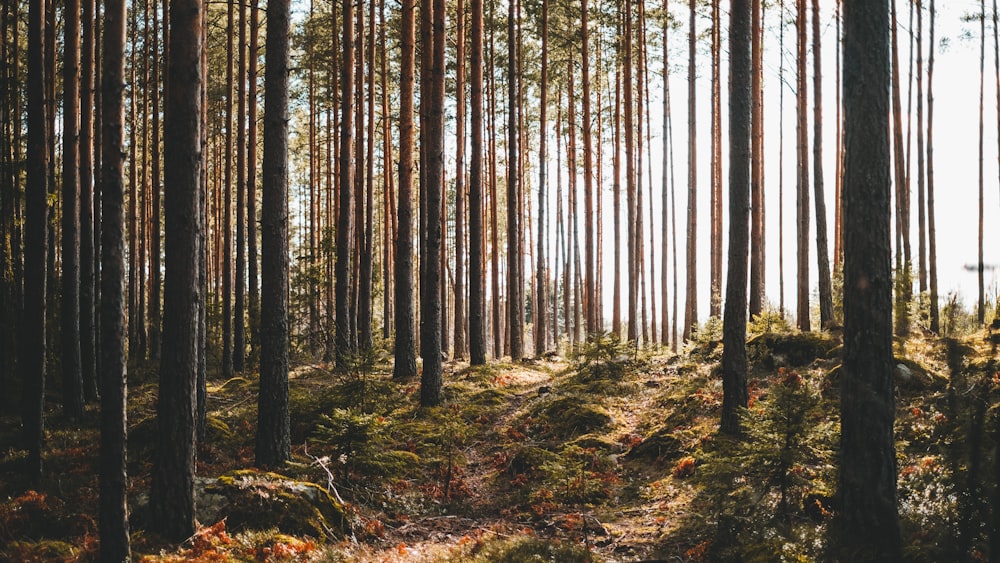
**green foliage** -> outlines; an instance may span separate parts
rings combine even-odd
[[[583,546],[531,537],[522,536],[510,539],[492,539],[477,543],[469,548],[467,552],[459,554],[455,560],[461,560],[470,563],[537,563],[548,562],[571,563],[595,563],[604,560]]]
[[[718,515],[716,539],[712,547],[714,558],[721,560],[738,559],[760,561],[813,559],[820,557],[824,526],[832,514],[832,496],[829,492],[833,477],[832,455],[836,432],[835,423],[827,421],[820,405],[819,393],[796,372],[782,369],[768,390],[766,396],[743,413],[745,436],[737,440],[720,436],[705,453],[695,477],[704,487],[713,511]]]
[[[356,410],[336,408],[330,415],[323,415],[313,435],[313,441],[317,444],[330,456],[334,466],[341,468],[345,480],[350,481],[351,473],[355,472],[366,477],[376,476],[385,477],[403,475],[419,461],[419,457],[413,452],[391,449],[388,421],[382,415],[362,413]]]
[[[786,318],[779,311],[769,308],[752,318],[748,323],[747,328],[747,334],[751,336],[772,333],[788,333],[792,332],[793,328]]]
[[[543,428],[545,434],[554,438],[564,439],[583,434],[604,428],[612,422],[612,418],[606,409],[579,395],[549,397],[540,403],[533,412],[533,416],[538,419]]]
[[[570,445],[562,449],[556,458],[542,464],[539,468],[544,474],[545,491],[552,491],[554,499],[566,504],[590,504],[611,498],[618,477],[614,470],[616,465],[612,458],[603,454],[595,448],[584,448],[578,445]]]

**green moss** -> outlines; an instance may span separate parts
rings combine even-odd
[[[677,458],[684,452],[682,443],[668,427],[664,427],[657,430],[645,438],[628,452],[627,457],[631,459],[638,459],[668,462]]]
[[[535,408],[533,413],[551,436],[564,439],[595,431],[607,427],[612,421],[612,417],[603,407],[586,401],[583,397],[575,395],[559,396],[545,401]]]
[[[276,473],[249,469],[235,471],[221,475],[211,491],[226,497],[228,501],[220,516],[228,518],[227,526],[234,531],[276,529],[283,533],[297,535],[308,535],[316,538],[329,537],[342,538],[350,529],[348,518],[344,506],[330,495],[327,490],[313,483],[293,480]]]
[[[0,548],[0,559],[11,561],[66,561],[75,560],[76,550],[72,545],[62,541],[45,539],[38,541],[13,541]]]
[[[767,369],[772,369],[782,366],[789,366],[796,367],[808,365],[818,358],[825,358],[838,343],[832,336],[821,332],[802,332],[780,333],[769,332],[755,336],[747,342],[747,348],[748,358],[758,366]]]
[[[458,559],[470,563],[492,563],[496,562],[513,563],[555,562],[566,563],[586,563],[599,562],[603,559],[582,546],[566,543],[529,537],[522,537],[511,539],[491,539],[476,544],[466,553],[461,554]],[[456,559],[450,557],[441,561]]]

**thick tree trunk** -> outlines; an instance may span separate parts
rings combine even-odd
[[[101,232],[101,255],[100,352],[102,405],[100,410],[101,426],[100,463],[100,558],[105,561],[127,561],[130,556],[126,461],[127,416],[126,411],[126,340],[124,283],[125,279],[124,210],[124,62],[126,6],[124,0],[104,0],[101,112],[102,169],[101,176],[101,214],[104,227]]]
[[[721,429],[725,433],[736,434],[740,432],[740,408],[746,408],[748,403],[746,338],[748,254],[749,250],[751,167],[751,99],[757,94],[752,90],[751,37],[751,0],[734,0],[730,12],[730,29],[729,34],[730,70],[729,119],[730,128],[729,147],[730,161],[729,178],[730,182],[729,197],[730,220],[727,282],[723,332],[723,356],[722,361],[723,403]]]
[[[887,0],[845,0],[844,100],[845,114],[845,147],[844,214],[845,224],[844,301],[844,359],[841,386],[841,426],[839,479],[841,540],[845,555],[854,560],[881,561],[900,559],[900,534],[896,500],[896,463],[893,436],[893,374],[890,228],[889,81],[889,28]]]
[[[288,405],[288,218],[287,209],[288,179],[288,126],[289,40],[290,20],[288,0],[270,0],[266,14],[265,117],[263,133],[261,247],[261,357],[255,463],[258,467],[275,467],[290,459],[290,427]]]
[[[203,77],[202,4],[199,0],[174,0],[171,11],[168,80],[170,85],[165,110],[165,184],[171,187],[165,193],[165,263],[163,337],[157,417],[159,435],[150,496],[151,529],[176,543],[193,535],[195,525],[193,480],[195,468],[196,390],[199,327],[198,310],[201,293],[199,278],[199,236],[203,228],[199,198],[202,160],[198,150],[201,145],[201,89]]]
[[[62,195],[62,271],[61,350],[63,381],[63,402],[64,412],[69,418],[78,421],[83,417],[83,384],[81,366],[80,327],[80,171],[79,167],[80,101],[79,91],[80,37],[80,0],[66,0],[64,7],[63,114]]]
[[[355,54],[354,21],[354,10],[352,2],[344,2],[342,6],[342,33],[343,49],[340,74],[342,78],[340,147],[339,158],[340,164],[338,220],[336,237],[335,292],[336,309],[335,313],[336,325],[335,344],[337,369],[343,371],[349,369],[354,351],[351,342],[350,276],[353,232],[354,200],[352,151],[354,140],[354,58]]]
[[[471,36],[472,41],[471,68],[471,160],[470,164],[469,271],[470,294],[469,313],[469,338],[470,362],[474,365],[482,365],[486,363],[484,279],[485,264],[483,255],[484,241],[483,216],[484,212],[483,197],[483,9],[482,0],[471,0]]]
[[[400,150],[399,159],[398,228],[395,263],[395,308],[394,377],[399,378],[413,377],[417,374],[414,317],[414,296],[412,262],[413,258],[413,227],[412,194],[414,157],[413,135],[414,53],[414,0],[402,0],[401,5],[401,76],[400,83],[399,136]]]
[[[433,0],[433,8],[430,13],[422,11],[421,18],[430,18],[431,42],[425,49],[432,49],[428,96],[420,101],[422,105],[427,104],[426,160],[422,163],[427,168],[426,203],[427,226],[422,236],[426,253],[420,257],[425,264],[425,276],[422,284],[421,315],[422,329],[421,340],[423,364],[421,379],[420,402],[422,406],[437,406],[441,401],[442,373],[441,335],[440,328],[441,318],[440,287],[443,282],[440,276],[442,232],[440,218],[443,212],[444,178],[444,112],[445,38],[445,0]]]

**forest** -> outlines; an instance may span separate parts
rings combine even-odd
[[[1000,11],[983,0],[578,0],[5,0],[0,8],[0,506],[0,561],[473,561],[1000,561],[1000,317],[995,223],[1000,215]]]

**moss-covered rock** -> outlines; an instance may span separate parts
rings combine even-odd
[[[221,475],[214,486],[207,491],[225,496],[228,501],[218,516],[228,518],[227,523],[230,530],[265,530],[275,528],[283,533],[295,535],[306,535],[318,538],[328,537],[341,538],[351,531],[345,507],[325,489],[313,483],[291,479],[276,473],[248,469],[234,471]]]
[[[772,332],[756,335],[747,342],[747,356],[759,366],[766,369],[772,369],[783,366],[796,367],[808,365],[818,358],[826,358],[830,351],[836,347],[838,343],[836,339],[827,334],[819,332],[803,332],[781,333]]]
[[[612,422],[612,418],[608,411],[599,405],[589,402],[577,394],[567,396],[557,396],[544,402],[535,409],[535,415],[551,435],[558,438],[568,438],[592,432],[606,427]]]
[[[661,461],[669,461],[679,457],[683,450],[683,443],[668,428],[664,427],[657,430],[645,438],[627,453],[628,459],[639,459]]]

